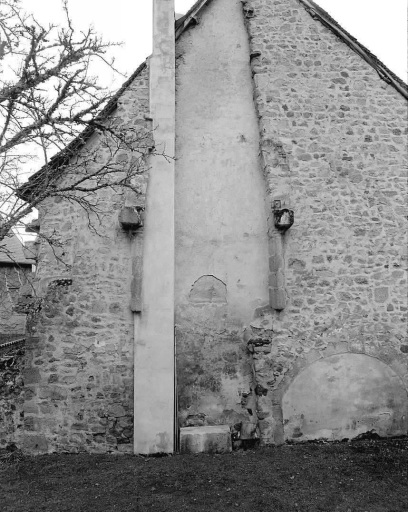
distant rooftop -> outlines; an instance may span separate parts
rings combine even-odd
[[[7,236],[4,240],[0,242],[0,264],[5,263],[9,264],[28,265],[32,265],[33,261],[26,258],[23,251],[23,245],[14,233],[10,236]]]

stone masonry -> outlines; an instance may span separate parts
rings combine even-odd
[[[377,358],[389,365],[408,387],[407,326],[407,242],[406,237],[407,103],[395,89],[379,78],[375,70],[323,25],[313,19],[297,0],[277,0],[270,2],[251,0],[243,4],[251,50],[251,64],[261,140],[262,165],[271,202],[279,198],[291,205],[295,212],[295,224],[287,234],[282,235],[286,284],[287,307],[281,311],[271,311],[252,324],[255,336],[272,338],[272,342],[255,349],[254,356],[258,382],[265,391],[257,402],[262,418],[260,425],[264,442],[282,442],[281,399],[290,383],[301,370],[317,359],[338,353],[351,352]],[[272,247],[270,267],[276,265]],[[274,226],[269,226],[271,238],[276,236]]]
[[[23,411],[24,395],[22,372],[24,361],[24,345],[20,343],[19,344],[4,346],[0,347],[0,449],[4,449],[15,441],[16,435],[23,427],[24,415]]]
[[[214,0],[204,3],[178,24],[176,45],[175,270],[175,337],[179,427],[230,426],[236,446],[242,441],[278,444],[288,441],[351,438],[371,430],[387,436],[408,433],[407,246],[407,102],[402,94],[307,8],[309,0]],[[54,253],[41,242],[35,281],[36,292],[30,300],[24,362],[19,352],[0,359],[0,447],[13,442],[31,453],[60,451],[133,452],[134,393],[134,360],[135,326],[143,311],[143,292],[149,290],[140,258],[149,232],[142,213],[149,193],[147,165],[142,166],[134,195],[100,191],[101,218],[88,218],[78,205],[55,197],[40,209],[41,234],[60,233],[64,244]],[[152,128],[149,107],[149,64],[141,66],[118,98],[118,107],[112,115],[120,127],[138,127],[147,135]],[[138,421],[146,431],[160,401],[150,404],[145,382],[139,408]],[[131,207],[145,225],[135,231],[123,229],[123,207]],[[294,224],[285,231],[275,225],[277,205],[294,213]],[[86,143],[107,158],[96,134]],[[158,447],[172,443],[162,432],[154,436]],[[156,397],[164,383],[148,376]],[[116,158],[125,163],[133,156],[122,150]],[[150,296],[152,317],[155,302]]]
[[[131,294],[132,268],[131,247],[133,236],[122,229],[118,219],[120,210],[129,203],[129,198],[104,191],[99,194],[99,206],[104,213],[100,221],[95,218],[89,219],[79,206],[57,198],[44,204],[40,211],[41,233],[50,234],[55,230],[64,240],[56,259],[45,243],[41,244],[36,280],[36,294],[33,298],[28,330],[33,340],[26,348],[24,421],[25,433],[21,442],[26,450],[33,452],[59,451],[132,452],[133,446],[133,323],[131,309]],[[148,68],[144,65],[120,99],[115,115],[118,124],[140,127],[141,131],[151,128],[144,115],[148,113]],[[136,184],[140,192],[130,201],[143,207],[146,188],[146,175],[141,173]],[[134,157],[122,150],[116,157],[122,161]],[[98,144],[96,137],[87,144]]]

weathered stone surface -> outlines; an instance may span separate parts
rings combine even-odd
[[[118,219],[123,228],[129,230],[134,230],[142,226],[142,220],[140,215],[136,208],[127,206],[120,210]]]
[[[271,245],[272,299],[277,291],[276,272],[283,267],[285,274],[286,308],[273,317],[273,342],[270,354],[260,352],[252,354],[256,382],[268,388],[272,400],[262,400],[257,410],[271,414],[259,424],[263,442],[282,442],[283,438],[279,409],[283,395],[298,374],[314,361],[344,352],[366,353],[377,358],[395,370],[408,390],[408,359],[403,347],[406,339],[406,318],[407,276],[393,273],[406,269],[406,247],[405,214],[407,149],[405,140],[396,134],[407,133],[407,102],[395,89],[380,79],[376,71],[294,0],[249,0],[243,5],[252,55],[257,55],[251,61],[262,151],[262,164],[271,200],[279,196],[288,198],[295,211],[295,223],[285,235],[283,263]],[[253,327],[254,334],[261,335],[259,320]],[[336,388],[328,399],[336,401]]]
[[[227,425],[218,425],[216,426],[186,427],[180,428],[180,449],[181,453],[226,453],[232,450],[230,427]]]
[[[24,346],[12,346],[10,347],[0,348],[0,448],[5,448],[8,443],[15,443],[17,439],[17,431],[22,428],[23,420],[22,408],[24,399],[24,384],[22,376],[22,372],[24,353]]]
[[[58,261],[43,242],[39,249],[39,261],[36,276],[36,288],[41,308],[31,313],[28,322],[28,333],[36,333],[37,341],[27,347],[24,375],[27,384],[25,413],[30,417],[29,424],[34,426],[36,437],[31,431],[19,429],[19,444],[28,452],[76,451],[116,452],[123,443],[131,443],[133,428],[133,325],[131,309],[131,291],[132,259],[130,235],[120,228],[117,214],[126,205],[123,195],[101,191],[98,204],[103,210],[100,224],[97,218],[90,219],[99,233],[89,232],[87,215],[77,205],[59,200],[50,200],[40,208],[41,231],[46,235],[55,231],[64,234],[64,245],[57,251]],[[119,124],[129,127],[140,121],[140,131],[149,129],[149,122],[143,118],[148,111],[148,71],[146,67],[124,93],[114,114]],[[143,205],[147,176],[142,172],[135,183],[138,204]]]

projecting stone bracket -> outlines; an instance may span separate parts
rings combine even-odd
[[[143,226],[144,207],[134,206],[125,206],[119,213],[119,222],[124,230],[129,231],[133,231]]]
[[[294,223],[294,212],[291,208],[283,207],[281,200],[275,200],[273,203],[274,222],[275,226],[281,233],[285,233]]]
[[[248,6],[246,0],[240,0],[242,1],[244,14],[246,18],[253,18],[255,14],[253,8]]]

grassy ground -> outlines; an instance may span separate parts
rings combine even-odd
[[[20,457],[17,453],[0,455],[0,512],[51,511],[55,512],[156,511],[197,511],[226,512],[231,511],[272,512],[282,511],[391,512],[408,512],[408,438],[399,439],[330,444],[305,444],[238,451],[225,455],[190,455],[155,458],[128,456],[90,455],[52,455],[35,457]]]

